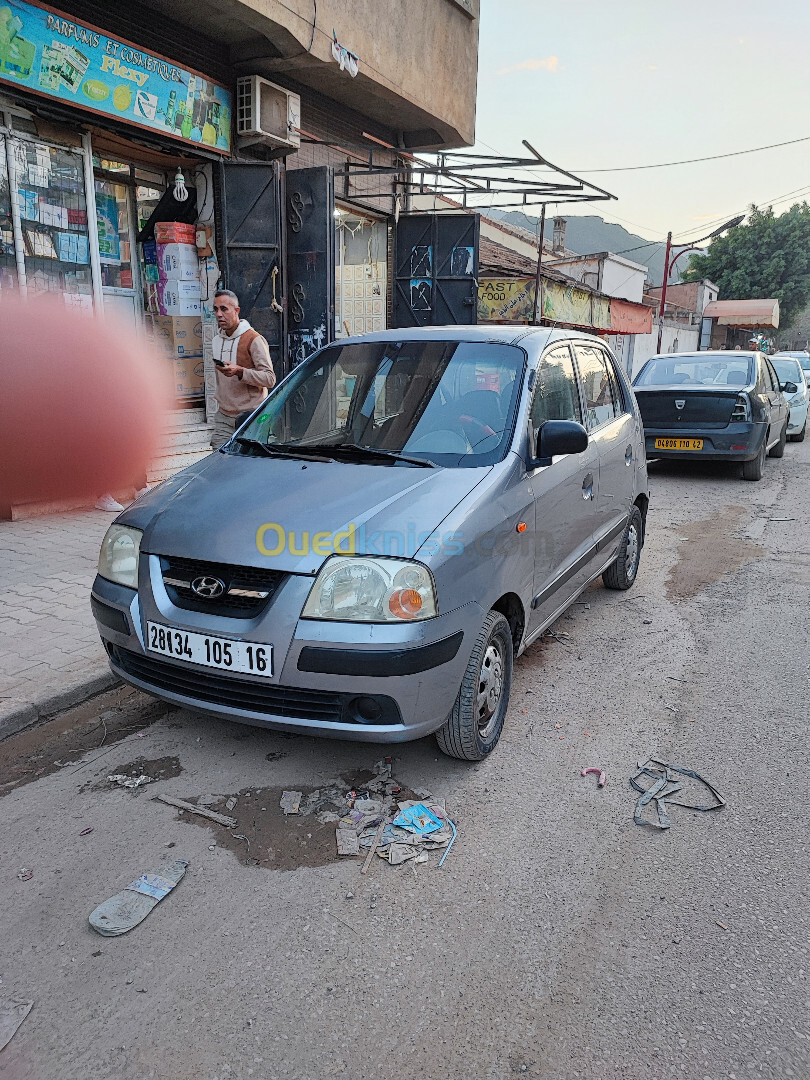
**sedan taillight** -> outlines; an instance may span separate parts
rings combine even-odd
[[[737,396],[731,418],[731,422],[751,421],[751,416],[750,401],[746,394],[740,392]]]

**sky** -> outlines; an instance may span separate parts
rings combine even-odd
[[[670,229],[678,240],[697,239],[753,204],[772,205],[777,215],[810,194],[810,141],[723,160],[629,172],[593,172],[589,170],[653,164],[727,153],[810,136],[810,4],[805,0],[672,0],[668,3],[633,0],[481,0],[476,137],[476,152],[525,156],[524,138],[551,161],[618,196],[618,201],[549,206],[549,213],[596,213],[648,239],[664,239]]]

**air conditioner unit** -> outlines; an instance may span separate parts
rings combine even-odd
[[[276,85],[257,75],[239,77],[237,84],[237,134],[243,146],[261,143],[290,152],[300,146],[300,136],[297,130],[300,124],[300,96]]]

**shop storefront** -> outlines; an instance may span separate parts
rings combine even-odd
[[[206,321],[212,322],[211,299],[220,275],[215,256],[213,174],[217,161],[231,152],[231,92],[219,83],[91,25],[38,5],[11,0],[0,8],[0,301],[7,290],[60,295],[66,306],[111,314],[156,337],[173,365],[178,403],[202,405],[205,399],[203,358]],[[155,237],[155,217],[165,226],[181,213],[186,232]]]

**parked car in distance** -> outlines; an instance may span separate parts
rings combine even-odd
[[[806,351],[781,351],[774,356],[777,357],[791,357],[798,360],[803,371],[806,381],[810,386],[810,354]]]
[[[810,393],[804,372],[798,359],[778,353],[770,358],[779,379],[790,409],[790,418],[788,428],[788,437],[791,441],[804,442]],[[797,387],[795,392],[790,392],[787,388],[788,383]],[[810,364],[810,355],[807,362]],[[810,367],[807,374],[810,375]]]
[[[91,605],[113,670],[124,680],[164,700],[245,723],[296,733],[389,743],[435,734],[442,751],[456,758],[480,761],[497,745],[507,711],[513,662],[600,574],[608,589],[628,589],[636,578],[645,533],[648,487],[642,423],[630,385],[601,339],[550,328],[454,327],[388,331],[333,343],[310,357],[279,384],[223,448],[153,489],[120,514],[103,539]]]
[[[741,462],[743,479],[758,481],[762,475],[766,453],[778,458],[784,454],[790,412],[777,375],[769,359],[762,352],[719,351],[673,353],[649,358],[634,380],[633,386],[644,423],[647,458],[670,458]]]

